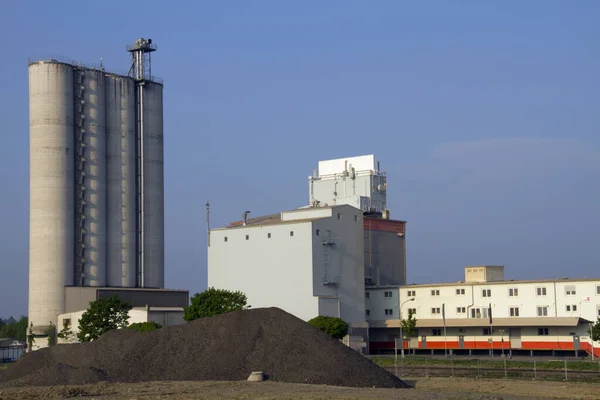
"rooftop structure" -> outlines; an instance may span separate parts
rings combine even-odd
[[[346,204],[351,205],[365,212],[387,212],[387,182],[385,173],[380,171],[379,164],[374,155],[364,155],[366,156],[352,157],[323,161],[319,161],[318,167],[309,178],[309,205],[333,205]]]

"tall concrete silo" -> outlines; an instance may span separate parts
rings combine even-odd
[[[85,286],[106,286],[106,135],[105,90],[104,73],[99,70],[75,67],[74,72],[75,82],[75,137],[76,145],[75,166],[76,180],[75,184],[76,204],[76,255],[79,259],[79,267],[75,271],[76,283]]]
[[[164,184],[163,161],[163,85],[151,75],[150,55],[156,48],[150,39],[139,39],[127,49],[132,53],[132,63],[128,75],[107,74],[102,66],[92,67],[77,63],[52,60],[31,62],[29,66],[30,100],[30,256],[29,317],[36,333],[44,335],[50,322],[58,327],[58,317],[70,303],[67,294],[78,291],[68,286],[164,288]]]
[[[157,288],[164,287],[164,174],[163,151],[163,86],[159,83],[147,82],[143,87],[143,107],[144,137],[143,146],[144,178],[143,182],[144,198],[144,283],[145,287],[153,287]]]
[[[107,163],[107,285],[113,287],[136,287],[136,108],[134,79],[122,76],[109,74],[105,77],[106,89]]]
[[[29,68],[30,144],[30,222],[29,287],[29,320],[34,326],[36,332],[43,332],[51,320],[56,325],[56,316],[64,310],[64,286],[73,284],[74,270],[74,185],[74,116],[73,67],[63,63],[49,61],[30,63]]]

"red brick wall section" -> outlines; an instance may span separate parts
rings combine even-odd
[[[380,219],[366,218],[363,221],[363,225],[365,230],[381,231],[388,232],[405,233],[405,222],[401,221]]]

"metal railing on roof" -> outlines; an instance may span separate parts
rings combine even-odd
[[[123,70],[107,70],[104,66],[100,64],[90,63],[85,63],[71,59],[66,57],[52,55],[50,56],[40,56],[32,57],[28,58],[28,65],[41,62],[54,62],[67,64],[76,67],[84,68],[93,70],[100,71],[108,75],[117,75],[125,77],[128,76],[129,71]],[[164,80],[161,78],[153,75],[150,78],[151,81],[159,84],[164,84]]]

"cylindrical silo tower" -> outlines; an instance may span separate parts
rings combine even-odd
[[[139,39],[129,48],[133,60],[128,76],[106,73],[103,66],[93,67],[78,63],[53,60],[29,63],[30,125],[30,232],[29,319],[38,335],[45,336],[50,323],[59,328],[58,315],[65,313],[67,303],[73,307],[78,300],[65,300],[72,293],[78,293],[78,289],[64,289],[68,286],[164,288],[164,182],[163,159],[163,87],[151,74],[150,53],[157,49],[150,39]]]
[[[144,287],[164,288],[164,173],[163,150],[163,85],[155,82],[146,82],[142,88],[143,92],[143,188],[143,201],[144,223],[143,227],[144,277]]]
[[[113,287],[136,287],[136,129],[136,108],[134,79],[118,75],[107,75],[105,79],[106,87],[107,163],[107,285]]]
[[[36,333],[43,333],[50,322],[56,325],[56,316],[64,311],[64,286],[73,284],[74,268],[73,258],[74,250],[74,118],[73,67],[63,63],[49,61],[30,63],[29,68],[30,134],[30,227],[29,282],[29,306],[28,317]]]
[[[75,94],[75,138],[77,151],[75,156],[76,232],[76,258],[78,258],[78,267],[75,272],[77,284],[84,286],[106,286],[106,126],[104,73],[99,70],[74,67]]]

